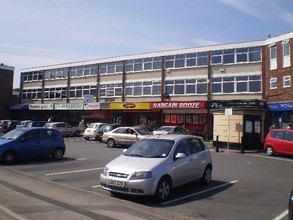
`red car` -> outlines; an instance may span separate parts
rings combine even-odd
[[[293,155],[293,129],[274,129],[270,130],[265,139],[264,148],[264,150],[268,156],[272,156],[276,154],[278,154]]]

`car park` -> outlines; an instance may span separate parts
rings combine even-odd
[[[119,127],[117,128],[107,132],[104,132],[102,138],[102,142],[106,143],[109,148],[115,147],[116,145],[120,145],[129,146],[142,139],[149,135],[149,132],[142,128],[134,127]]]
[[[20,121],[16,120],[1,120],[0,127],[0,131],[1,133],[5,133],[10,131],[16,128],[20,123]]]
[[[21,127],[13,130],[0,137],[0,159],[2,163],[7,164],[12,164],[17,161],[25,159],[35,159],[41,157],[52,157],[57,160],[62,159],[64,154],[65,154],[66,148],[63,137],[61,135],[58,131],[54,129],[40,128],[35,128]]]
[[[66,136],[79,136],[80,134],[80,129],[77,127],[71,125],[65,122],[49,122],[51,123],[47,123],[43,126],[46,128],[54,129],[58,130],[61,134],[61,135]]]
[[[83,134],[83,138],[86,140],[92,139],[97,140],[99,139],[98,130],[106,123],[90,123],[88,127],[85,130]]]
[[[157,129],[153,131],[154,136],[155,135],[164,134],[188,134],[186,130],[183,128],[179,126],[162,126]]]
[[[108,132],[116,128],[124,126],[120,124],[106,124],[102,125],[98,130],[97,135],[97,140],[102,141],[102,137],[104,132]]]
[[[200,179],[202,183],[207,184],[211,182],[213,165],[211,155],[207,146],[201,137],[189,135],[180,135],[172,134],[170,135],[157,135],[147,137],[135,143],[121,155],[107,164],[100,175],[100,182],[102,188],[111,192],[139,196],[154,196],[161,201],[168,199],[172,189],[176,187],[195,180]]]
[[[264,150],[268,156],[272,156],[276,154],[278,154],[293,155],[293,129],[271,129],[267,135],[265,139],[264,146]]]

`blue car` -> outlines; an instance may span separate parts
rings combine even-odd
[[[42,157],[51,157],[57,160],[62,159],[64,154],[65,154],[66,148],[64,140],[59,131],[52,129],[37,127],[21,127],[13,130],[0,137],[0,161],[5,164],[12,164],[20,160],[34,159]]]

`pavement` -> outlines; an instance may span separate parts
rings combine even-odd
[[[8,166],[2,166],[0,169],[0,220],[56,220],[60,219],[65,220],[86,219],[125,219],[130,220],[134,219],[138,220],[141,219],[182,219],[180,213],[176,214],[167,212],[161,209],[154,209],[148,206],[143,206],[118,199],[109,195],[104,195],[94,192],[75,188],[55,182],[45,180],[14,170]],[[240,150],[229,150],[220,148],[218,152],[231,152],[240,153]],[[212,141],[206,141],[210,150],[216,151]]]

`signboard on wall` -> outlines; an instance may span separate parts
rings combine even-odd
[[[53,110],[53,106],[55,105],[51,104],[29,104],[29,110]]]
[[[199,102],[190,101],[188,102],[154,102],[150,103],[150,108],[153,109],[205,109],[206,107],[205,102],[203,102],[199,101]]]
[[[84,110],[91,110],[100,109],[100,103],[85,103],[84,106]]]
[[[82,110],[83,108],[83,103],[64,103],[60,104],[55,104],[55,110]]]

